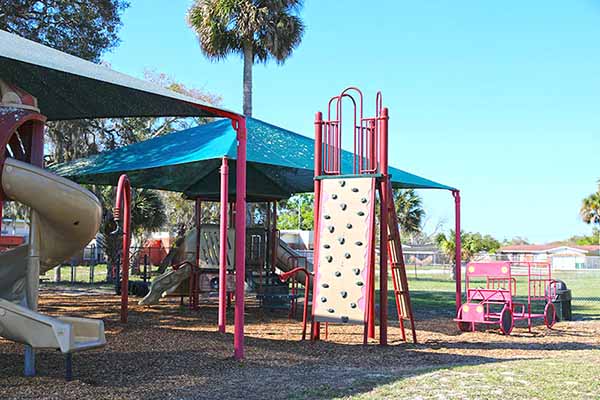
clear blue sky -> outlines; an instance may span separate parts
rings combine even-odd
[[[538,243],[592,232],[577,216],[581,199],[595,190],[600,174],[600,2],[593,0],[549,1],[421,1],[307,0],[302,14],[307,28],[302,45],[282,67],[273,63],[254,67],[254,116],[312,137],[314,112],[324,109],[329,98],[348,85],[359,85],[372,101],[375,92],[381,89],[391,114],[390,164],[461,189],[463,200],[463,229],[491,234],[500,239],[520,235]],[[105,57],[114,69],[141,77],[146,69],[165,73],[178,82],[223,96],[223,106],[241,112],[242,64],[237,55],[218,63],[206,61],[185,19],[190,0],[131,1],[132,5],[124,14],[121,45]],[[428,217],[427,228],[431,229],[442,219],[449,229],[453,222],[453,204],[450,192],[422,192]]]

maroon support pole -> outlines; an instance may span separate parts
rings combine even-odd
[[[245,247],[246,225],[246,150],[247,140],[246,121],[244,117],[240,117],[236,120],[237,124],[237,136],[238,142],[236,168],[236,204],[235,227],[235,260],[236,282],[234,332],[234,359],[239,360],[244,359],[244,306],[245,284]]]
[[[226,328],[227,286],[227,267],[228,233],[228,199],[229,195],[228,190],[228,175],[229,177],[228,160],[223,156],[221,169],[220,212],[220,243],[219,276],[219,294],[218,317],[218,331],[225,334]]]
[[[462,280],[461,273],[462,275],[461,267],[462,263],[461,256],[461,218],[460,201],[461,203],[460,191],[455,190],[451,192],[455,201],[455,268],[456,290],[456,311],[457,313],[462,304]]]
[[[383,108],[379,121],[380,127],[379,132],[380,150],[379,161],[380,173],[383,175],[381,183],[380,206],[381,206],[380,215],[380,312],[380,345],[387,345],[387,329],[388,307],[388,292],[387,288],[388,280],[388,203],[392,199],[388,199],[390,192],[388,186],[389,182],[388,177],[388,108]]]
[[[117,225],[122,218],[122,245],[121,268],[121,308],[120,319],[122,323],[127,323],[128,319],[128,289],[129,267],[129,254],[131,235],[130,229],[131,209],[131,192],[130,183],[127,175],[123,174],[119,179],[117,188],[116,203],[114,210],[114,219]],[[122,207],[123,212],[120,211]]]
[[[314,255],[313,268],[314,278],[313,283],[318,282],[319,247],[320,227],[320,207],[321,181],[318,179],[314,179],[314,186],[315,205],[314,212],[314,247],[313,251]],[[315,149],[314,170],[315,178],[317,177],[321,174],[322,166],[322,132],[323,126],[322,113],[318,111],[315,116]],[[317,291],[316,287],[313,287],[312,304],[312,321],[311,325],[312,329],[311,340],[318,340],[320,335],[320,324],[314,321],[315,317],[314,312],[317,301]]]

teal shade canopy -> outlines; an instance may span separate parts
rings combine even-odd
[[[53,167],[55,172],[79,183],[106,185],[116,185],[120,174],[127,174],[133,187],[157,189],[179,192],[190,198],[218,199],[220,190],[220,166],[224,157],[229,158],[229,188],[231,196],[235,195],[236,132],[228,118],[151,139]],[[296,193],[312,192],[314,187],[314,140],[310,138],[253,118],[247,118],[247,197],[249,201],[261,201],[287,198]],[[393,188],[402,188],[456,190],[450,187],[395,168],[389,167]],[[351,173],[354,154],[345,150],[342,155],[342,172]]]

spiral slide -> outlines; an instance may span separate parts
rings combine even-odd
[[[30,242],[0,254],[0,336],[36,348],[58,349],[65,354],[105,346],[104,323],[100,320],[64,317],[54,318],[37,313],[39,276],[70,257],[85,246],[96,235],[101,219],[101,206],[96,197],[90,192],[76,184],[38,167],[9,158],[4,163],[1,178],[2,189],[8,198],[31,207]]]

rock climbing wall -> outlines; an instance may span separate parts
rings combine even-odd
[[[373,225],[375,198],[375,179],[367,177],[324,179],[322,183],[318,266],[318,275],[316,279],[316,304],[314,308],[315,321],[355,324],[362,324],[365,320],[367,286],[368,260],[372,245],[371,241]]]

